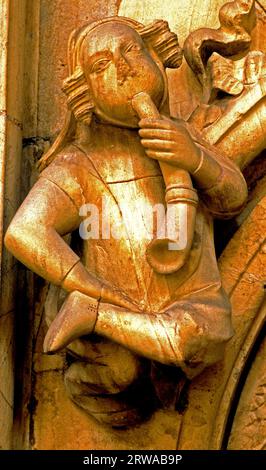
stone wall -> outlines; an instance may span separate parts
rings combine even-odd
[[[232,296],[235,324],[238,330],[238,335],[228,350],[225,363],[214,367],[193,383],[189,390],[187,411],[170,409],[157,411],[151,419],[137,428],[122,431],[103,427],[76,407],[67,397],[62,377],[66,366],[64,353],[46,357],[41,350],[46,327],[43,316],[43,306],[48,286],[18,264],[4,251],[1,263],[1,284],[2,292],[0,321],[0,448],[49,449],[175,449],[178,441],[179,448],[221,448],[223,442],[229,442],[228,448],[252,447],[252,437],[248,432],[248,421],[253,412],[251,401],[259,408],[260,401],[265,398],[265,384],[257,378],[263,376],[261,360],[257,358],[244,390],[238,387],[247,358],[259,338],[265,312],[262,287],[263,273],[261,240],[265,229],[265,177],[262,181],[262,170],[258,170],[258,175],[251,188],[258,204],[250,196],[250,203],[244,215],[236,223],[243,226],[231,240],[220,261],[225,286]],[[91,20],[117,14],[120,5],[122,14],[128,14],[142,21],[164,16],[178,32],[182,44],[189,31],[205,25],[217,27],[217,13],[224,0],[180,0],[179,13],[175,16],[176,0],[168,0],[166,13],[162,15],[163,2],[143,0],[2,0],[0,7],[0,63],[1,69],[0,92],[0,109],[1,227],[3,232],[19,204],[37,177],[35,162],[55,138],[62,125],[66,109],[65,99],[61,89],[62,80],[68,75],[66,53],[68,36],[73,29]],[[179,71],[169,73],[172,97],[172,112],[187,117],[196,102],[190,92],[190,87],[201,92],[185,63]],[[257,4],[258,23],[253,38],[253,48],[265,50],[265,1],[260,0]],[[233,422],[231,404],[242,396],[232,432],[227,420],[228,415]],[[239,439],[239,430],[245,429],[245,441]],[[254,448],[263,445],[255,439]],[[260,427],[263,418],[257,413]],[[260,355],[266,354],[261,346]],[[178,84],[178,93],[173,91]]]

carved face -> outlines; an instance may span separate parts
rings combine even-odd
[[[98,27],[85,39],[81,53],[81,64],[90,87],[95,106],[94,113],[100,120],[129,127],[137,127],[139,119],[133,110],[131,103],[133,96],[140,92],[147,92],[159,108],[164,94],[164,83],[163,73],[155,61],[157,57],[153,50],[148,50],[138,33],[129,26],[115,23],[109,23]]]

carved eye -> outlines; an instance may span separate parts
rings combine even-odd
[[[93,66],[91,68],[91,73],[99,73],[103,71],[107,68],[110,63],[110,60],[108,59],[102,59],[93,64]]]
[[[130,43],[129,45],[125,47],[124,51],[125,53],[139,51],[143,48],[140,47],[142,46],[137,43]]]

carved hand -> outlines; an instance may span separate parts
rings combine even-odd
[[[195,171],[199,164],[200,160],[200,150],[195,144],[184,124],[181,120],[176,122],[163,116],[161,119],[142,119],[139,124],[140,127],[139,134],[141,138],[141,142],[148,157],[167,163],[172,164],[191,173]]]

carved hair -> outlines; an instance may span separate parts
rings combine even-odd
[[[153,48],[165,68],[177,68],[181,65],[182,59],[182,52],[179,46],[177,35],[170,31],[167,21],[157,20],[146,27],[133,19],[115,16],[96,21],[88,24],[76,30],[71,34],[68,45],[68,58],[69,76],[63,83],[63,90],[67,97],[67,102],[69,110],[67,114],[65,123],[62,129],[54,143],[45,155],[38,161],[38,168],[41,171],[51,163],[57,154],[63,147],[74,139],[77,121],[90,125],[93,112],[93,100],[91,96],[90,88],[84,75],[81,62],[82,47],[87,36],[98,27],[107,23],[113,22],[126,25],[137,31],[144,41]]]
[[[77,65],[72,75],[64,81],[62,89],[67,96],[67,102],[68,106],[72,111],[74,115],[77,120],[89,125],[91,121],[91,113],[94,106],[93,102],[90,96],[90,90],[82,69],[81,66]]]
[[[161,20],[157,20],[152,23],[146,26],[141,26],[138,31],[143,40],[151,45],[156,52],[163,63],[164,67],[169,68],[177,68],[181,65],[182,59],[182,51],[178,44],[178,39],[176,34],[170,31],[167,21]]]

